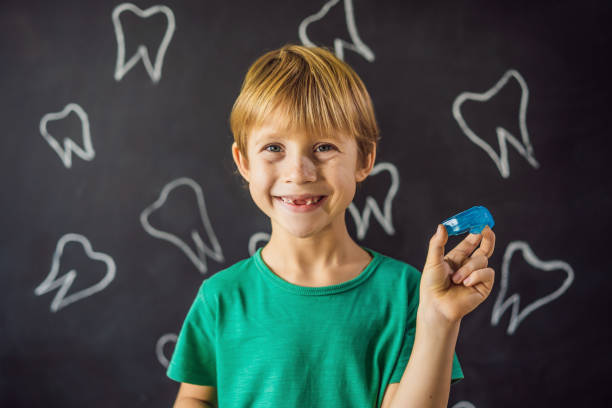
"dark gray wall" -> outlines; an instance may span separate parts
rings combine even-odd
[[[247,68],[260,54],[289,42],[300,43],[299,25],[324,7],[323,1],[167,1],[176,23],[156,82],[141,60],[116,80],[118,38],[111,14],[120,2],[62,1],[2,2],[0,17],[0,115],[5,126],[1,140],[0,265],[0,406],[170,406],[178,386],[166,377],[162,357],[171,355],[175,336],[202,279],[250,255],[249,240],[257,233],[269,233],[269,225],[233,172],[228,116]],[[450,406],[482,408],[532,406],[604,406],[610,359],[610,289],[608,257],[611,198],[607,158],[611,125],[609,99],[610,3],[601,1],[499,2],[484,1],[422,2],[354,0],[355,32],[351,33],[342,0],[305,30],[312,43],[333,46],[335,39],[362,44],[360,53],[345,47],[343,58],[355,68],[371,92],[383,137],[378,154],[379,172],[368,180],[353,202],[361,218],[370,195],[382,212],[389,203],[387,218],[371,216],[360,232],[355,218],[347,211],[347,227],[359,243],[421,268],[437,222],[474,205],[485,205],[495,217],[496,250],[490,262],[498,274],[491,297],[463,320],[457,350],[467,378],[452,387]],[[128,9],[118,16],[125,36],[125,62],[144,44],[153,63],[169,21],[161,12],[142,19]],[[66,138],[82,148],[88,143],[84,125],[89,125],[91,148],[69,157],[63,153]],[[71,103],[79,105],[87,119],[73,111],[60,120],[56,114]],[[203,238],[200,251],[192,239],[193,230]],[[143,10],[158,3],[138,1]],[[168,191],[164,205],[153,206]],[[461,240],[452,236],[448,250]]]

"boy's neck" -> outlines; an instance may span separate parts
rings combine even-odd
[[[264,261],[273,272],[288,282],[302,286],[327,286],[344,282],[350,280],[359,275],[371,260],[371,255],[355,242],[349,235],[345,225],[336,225],[336,228],[331,228],[321,231],[317,235],[304,238],[293,236],[281,228],[272,228],[271,240],[264,247],[261,254]]]

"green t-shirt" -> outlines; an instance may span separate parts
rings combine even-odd
[[[388,384],[400,382],[413,347],[421,272],[410,265],[362,246],[374,257],[360,275],[345,283],[321,287],[305,287],[292,284],[272,272],[261,259],[261,248],[253,255],[213,275],[204,281],[182,327],[167,373],[171,379],[192,384],[216,386],[220,408],[249,407],[379,407]],[[455,353],[452,371],[453,382],[464,377]]]

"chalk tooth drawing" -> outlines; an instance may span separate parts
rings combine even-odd
[[[72,152],[84,160],[90,161],[96,156],[92,146],[88,116],[81,106],[75,103],[68,103],[61,112],[48,113],[43,116],[39,124],[39,131],[42,136],[58,155],[66,168],[71,168],[72,162]],[[47,127],[48,122],[66,118],[73,111],[81,121],[81,131],[83,143],[83,149],[71,139],[64,138],[63,148],[57,140],[48,132]]]
[[[467,401],[461,401],[454,404],[452,408],[475,408],[475,405]]]
[[[574,272],[569,264],[560,260],[544,261],[537,258],[527,243],[523,241],[513,241],[508,246],[504,254],[501,274],[500,291],[496,299],[492,314],[491,321],[492,326],[498,325],[501,317],[509,307],[512,307],[510,321],[507,331],[508,336],[514,334],[520,324],[526,317],[537,309],[547,304],[561,296],[570,286],[574,279]],[[514,293],[506,299],[506,294],[508,290],[508,284],[510,273],[509,267],[511,259],[516,251],[521,251],[525,261],[536,269],[545,271],[558,270],[562,270],[566,273],[566,277],[560,287],[551,293],[533,302],[519,312],[520,298],[520,294]]]
[[[511,143],[515,148],[528,162],[533,168],[539,168],[539,164],[535,159],[526,124],[526,114],[529,92],[526,82],[518,71],[510,68],[493,87],[483,93],[463,92],[454,100],[452,109],[453,115],[465,135],[474,143],[483,149],[487,153],[497,166],[503,178],[509,177],[510,173],[508,161],[508,153],[507,142]],[[491,146],[473,132],[465,121],[461,113],[461,105],[467,100],[485,102],[489,100],[501,90],[508,82],[512,77],[519,83],[522,92],[521,96],[518,119],[522,142],[520,141],[507,130],[502,127],[497,127],[496,130],[497,137],[500,148],[500,156],[495,152]]]
[[[358,33],[355,22],[354,11],[352,0],[343,0],[346,23],[350,38],[352,42],[348,42],[339,38],[334,38],[334,48],[336,56],[341,59],[344,59],[344,48],[349,49],[359,54],[370,62],[374,61],[375,55],[371,50],[361,39]],[[307,34],[307,27],[313,22],[320,20],[327,14],[330,9],[338,4],[340,0],[330,0],[324,4],[320,11],[314,14],[309,16],[302,21],[299,26],[299,36],[302,43],[307,46],[313,46],[315,45],[309,38]]]
[[[397,169],[392,163],[386,162],[382,162],[375,165],[370,175],[370,177],[375,175],[383,171],[387,171],[391,177],[391,183],[384,201],[384,211],[381,211],[375,199],[370,196],[366,196],[364,209],[361,215],[355,203],[351,203],[348,208],[356,224],[357,239],[364,239],[370,224],[370,216],[373,214],[388,235],[394,235],[395,231],[392,222],[392,215],[391,211],[392,205],[392,201],[398,191],[399,185],[399,174]]]
[[[120,81],[129,70],[141,59],[147,71],[153,82],[158,82],[161,76],[164,57],[175,30],[175,18],[171,9],[165,6],[159,5],[143,10],[130,3],[123,3],[116,7],[112,13],[112,18],[117,44],[117,57],[114,77],[116,81]],[[142,18],[147,18],[155,14],[160,13],[164,14],[167,19],[167,25],[165,33],[157,51],[154,64],[152,64],[147,47],[144,45],[139,45],[135,54],[125,63],[125,39],[123,29],[120,18],[121,13],[125,11],[130,11]]]
[[[270,234],[262,232],[258,232],[258,233],[253,234],[249,240],[248,246],[248,250],[249,256],[252,256],[257,250],[257,246],[259,242],[263,241],[268,242],[270,239]]]
[[[178,337],[175,333],[169,333],[160,337],[157,342],[156,347],[156,354],[157,358],[161,365],[167,368],[169,365],[169,358],[167,358],[164,352],[165,347],[168,343],[172,343],[176,344]]]
[[[114,260],[108,254],[93,251],[90,243],[88,239],[82,235],[73,233],[69,233],[61,237],[58,242],[53,256],[51,270],[46,278],[35,290],[35,294],[39,296],[47,293],[57,288],[59,288],[51,304],[50,309],[52,312],[56,312],[74,302],[81,300],[105,289],[115,277],[116,269]],[[61,259],[65,245],[70,242],[75,242],[80,243],[89,258],[96,261],[100,261],[106,263],[106,274],[99,282],[92,286],[67,296],[66,294],[77,276],[77,272],[73,269],[59,278],[57,277],[61,263]]]
[[[224,258],[221,247],[218,241],[208,217],[203,192],[200,186],[194,180],[184,177],[175,180],[167,184],[162,190],[158,199],[141,213],[140,218],[141,223],[146,232],[152,236],[169,242],[177,246],[185,254],[201,273],[206,273],[207,269],[206,258],[207,256],[219,262],[223,262]],[[195,245],[197,254],[183,241],[175,235],[162,231],[151,226],[148,219],[151,214],[163,206],[167,199],[169,194],[176,188],[183,186],[192,189],[195,194],[199,210],[199,214],[206,233],[213,247],[212,249],[205,245],[199,233],[193,228],[191,232],[191,237]]]

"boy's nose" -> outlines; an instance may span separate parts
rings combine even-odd
[[[302,183],[311,182],[316,181],[317,173],[316,167],[312,159],[303,155],[300,155],[289,159],[288,160],[285,176],[285,182]]]

